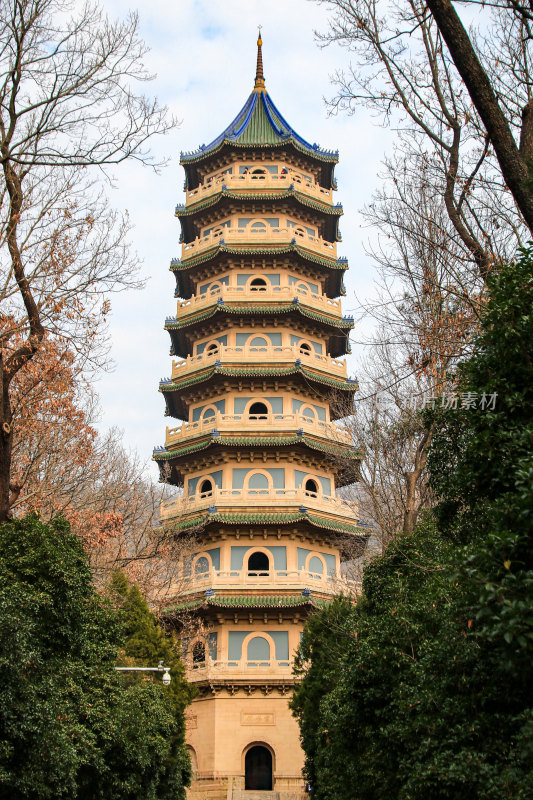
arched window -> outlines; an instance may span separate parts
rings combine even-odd
[[[211,480],[210,479],[206,479],[201,482],[199,489],[200,495],[206,495],[212,493],[213,489],[213,484]]]
[[[249,573],[251,572],[260,575],[265,576],[269,574],[270,565],[268,555],[265,553],[257,551],[251,554],[248,559],[248,565],[247,569]]]
[[[261,473],[254,473],[249,477],[248,486],[249,490],[260,491],[269,490],[269,484],[268,477]]]
[[[208,356],[216,354],[219,352],[219,347],[218,343],[212,342],[207,346],[205,350],[206,356]]]
[[[267,287],[267,281],[263,278],[256,277],[252,279],[249,284],[250,289],[253,291],[266,291]],[[258,225],[261,223],[254,223],[254,225]]]
[[[263,168],[255,168],[250,173],[253,177],[253,179],[259,179],[266,176],[267,172],[267,170]]]
[[[254,662],[270,662],[270,644],[267,639],[261,636],[255,636],[249,640],[247,650],[247,660]]]
[[[208,419],[213,417],[216,415],[216,411],[214,407],[209,407],[203,410],[201,417],[203,419]]]
[[[266,349],[269,344],[268,340],[264,337],[256,337],[249,339],[247,343],[249,347]]]
[[[206,658],[205,643],[198,641],[193,645],[192,654],[193,664],[201,664],[205,663]]]
[[[319,489],[318,484],[315,480],[311,479],[307,479],[305,483],[305,492],[308,494],[314,494],[314,495],[318,494]]]
[[[308,567],[308,572],[315,574],[319,574],[322,575],[324,571],[324,566],[320,558],[316,556],[312,556],[309,560]]]
[[[300,414],[307,419],[316,420],[316,413],[315,409],[309,406],[306,406],[301,409]]]
[[[263,746],[256,745],[250,748],[245,755],[245,790],[272,791],[273,780],[272,777],[272,756],[269,750]]]
[[[268,415],[269,410],[266,404],[262,402],[253,402],[249,408],[248,412],[249,416],[255,419],[266,419]]]
[[[195,572],[198,574],[207,573],[209,570],[209,562],[206,556],[202,556],[195,562]]]
[[[311,355],[311,348],[309,344],[305,342],[304,342],[300,344],[299,349],[301,354],[304,355]]]

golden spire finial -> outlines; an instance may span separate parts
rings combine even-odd
[[[258,36],[257,45],[258,49],[257,58],[257,63],[255,83],[255,89],[265,89],[265,83],[263,70],[262,53],[262,44],[261,31],[262,27],[260,24],[258,27]]]

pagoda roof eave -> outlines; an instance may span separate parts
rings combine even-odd
[[[246,301],[237,301],[221,302],[214,298],[212,306],[204,310],[181,319],[167,317],[164,328],[168,331],[186,328],[209,319],[218,312],[240,315],[272,314],[277,315],[286,312],[296,311],[302,315],[332,327],[347,331],[351,330],[354,326],[353,318],[339,317],[335,315],[329,315],[307,309],[305,303],[292,301],[269,304],[263,304]]]
[[[223,524],[239,526],[246,525],[276,526],[304,522],[309,524],[314,528],[320,529],[336,534],[345,534],[358,537],[362,544],[369,538],[370,532],[369,528],[356,523],[322,516],[316,513],[310,512],[306,509],[293,512],[289,511],[272,513],[234,512],[203,511],[163,520],[162,524],[163,528],[169,528],[176,533],[188,531],[195,529],[202,530],[212,524],[218,525]]]
[[[196,165],[208,158],[218,154],[226,147],[239,150],[251,149],[258,150],[272,150],[279,149],[288,145],[294,147],[298,152],[302,153],[319,162],[334,166],[339,162],[339,155],[338,151],[326,151],[318,148],[314,149],[312,145],[308,147],[303,146],[293,137],[291,136],[277,142],[265,143],[238,142],[229,138],[225,138],[218,143],[216,147],[211,149],[207,146],[202,150],[180,153],[180,164],[185,168],[190,165]]]
[[[333,595],[329,598],[299,595],[277,594],[260,594],[256,592],[245,595],[218,595],[197,597],[177,604],[164,609],[165,614],[183,611],[206,609],[210,607],[242,609],[247,608],[267,608],[272,609],[309,607],[320,608],[333,600]]]
[[[255,245],[230,246],[220,243],[193,258],[181,259],[172,259],[169,271],[178,272],[191,269],[210,260],[220,252],[232,255],[277,255],[295,252],[306,260],[320,265],[332,270],[345,272],[348,268],[348,262],[346,258],[331,258],[323,257],[294,243],[283,244],[277,247],[263,247]]]
[[[309,198],[305,194],[294,189],[289,188],[281,191],[259,192],[254,190],[246,191],[238,191],[230,189],[224,189],[209,198],[200,200],[187,206],[176,206],[175,215],[178,218],[188,217],[216,205],[224,199],[247,200],[255,201],[260,200],[282,200],[288,198],[293,198],[305,206],[331,216],[342,216],[344,212],[341,204],[332,205],[324,201],[320,201]]]
[[[281,434],[276,436],[270,433],[265,436],[249,435],[225,436],[209,434],[203,437],[201,441],[193,442],[187,442],[180,446],[175,446],[168,449],[154,450],[153,457],[154,462],[167,461],[177,458],[218,445],[231,447],[242,446],[290,446],[304,444],[309,447],[339,458],[347,458],[353,460],[362,459],[363,452],[350,445],[339,443],[327,444],[305,434]]]

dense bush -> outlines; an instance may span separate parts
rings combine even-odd
[[[121,617],[94,590],[82,546],[62,519],[45,526],[34,515],[0,525],[0,694],[0,796],[12,800],[56,800],[60,798],[91,800],[158,800],[184,797],[183,781],[188,776],[188,760],[180,760],[183,721],[175,712],[175,707],[162,685],[152,682],[130,684],[114,670],[118,648],[124,641]]]
[[[429,462],[433,487],[441,502],[411,537],[400,537],[365,572],[363,598],[354,609],[345,607],[333,637],[331,615],[342,608],[337,604],[315,616],[304,633],[296,670],[302,680],[294,695],[293,708],[300,721],[307,772],[316,800],[428,800],[526,798],[533,797],[533,715],[530,689],[533,667],[533,262],[528,251],[515,263],[504,267],[490,279],[491,297],[473,357],[459,369],[459,393],[497,394],[495,409],[439,409],[428,413],[438,426]]]

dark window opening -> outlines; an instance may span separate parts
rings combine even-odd
[[[192,655],[193,659],[193,664],[200,664],[205,662],[206,655],[205,650],[205,644],[202,642],[196,642],[193,647]]]
[[[269,574],[269,559],[266,553],[256,552],[251,554],[248,560],[248,573],[252,572],[256,574],[264,576]]]
[[[305,485],[305,492],[309,494],[318,494],[318,485],[316,481],[311,479],[307,479]]]
[[[265,403],[259,402],[255,402],[250,406],[249,411],[249,415],[257,419],[266,419],[268,414],[268,408]]]
[[[255,278],[250,282],[250,286],[253,291],[266,291],[267,283],[265,279],[261,278]]]
[[[201,483],[200,488],[200,494],[203,495],[208,493],[212,493],[213,489],[213,485],[211,480],[207,479]]]

